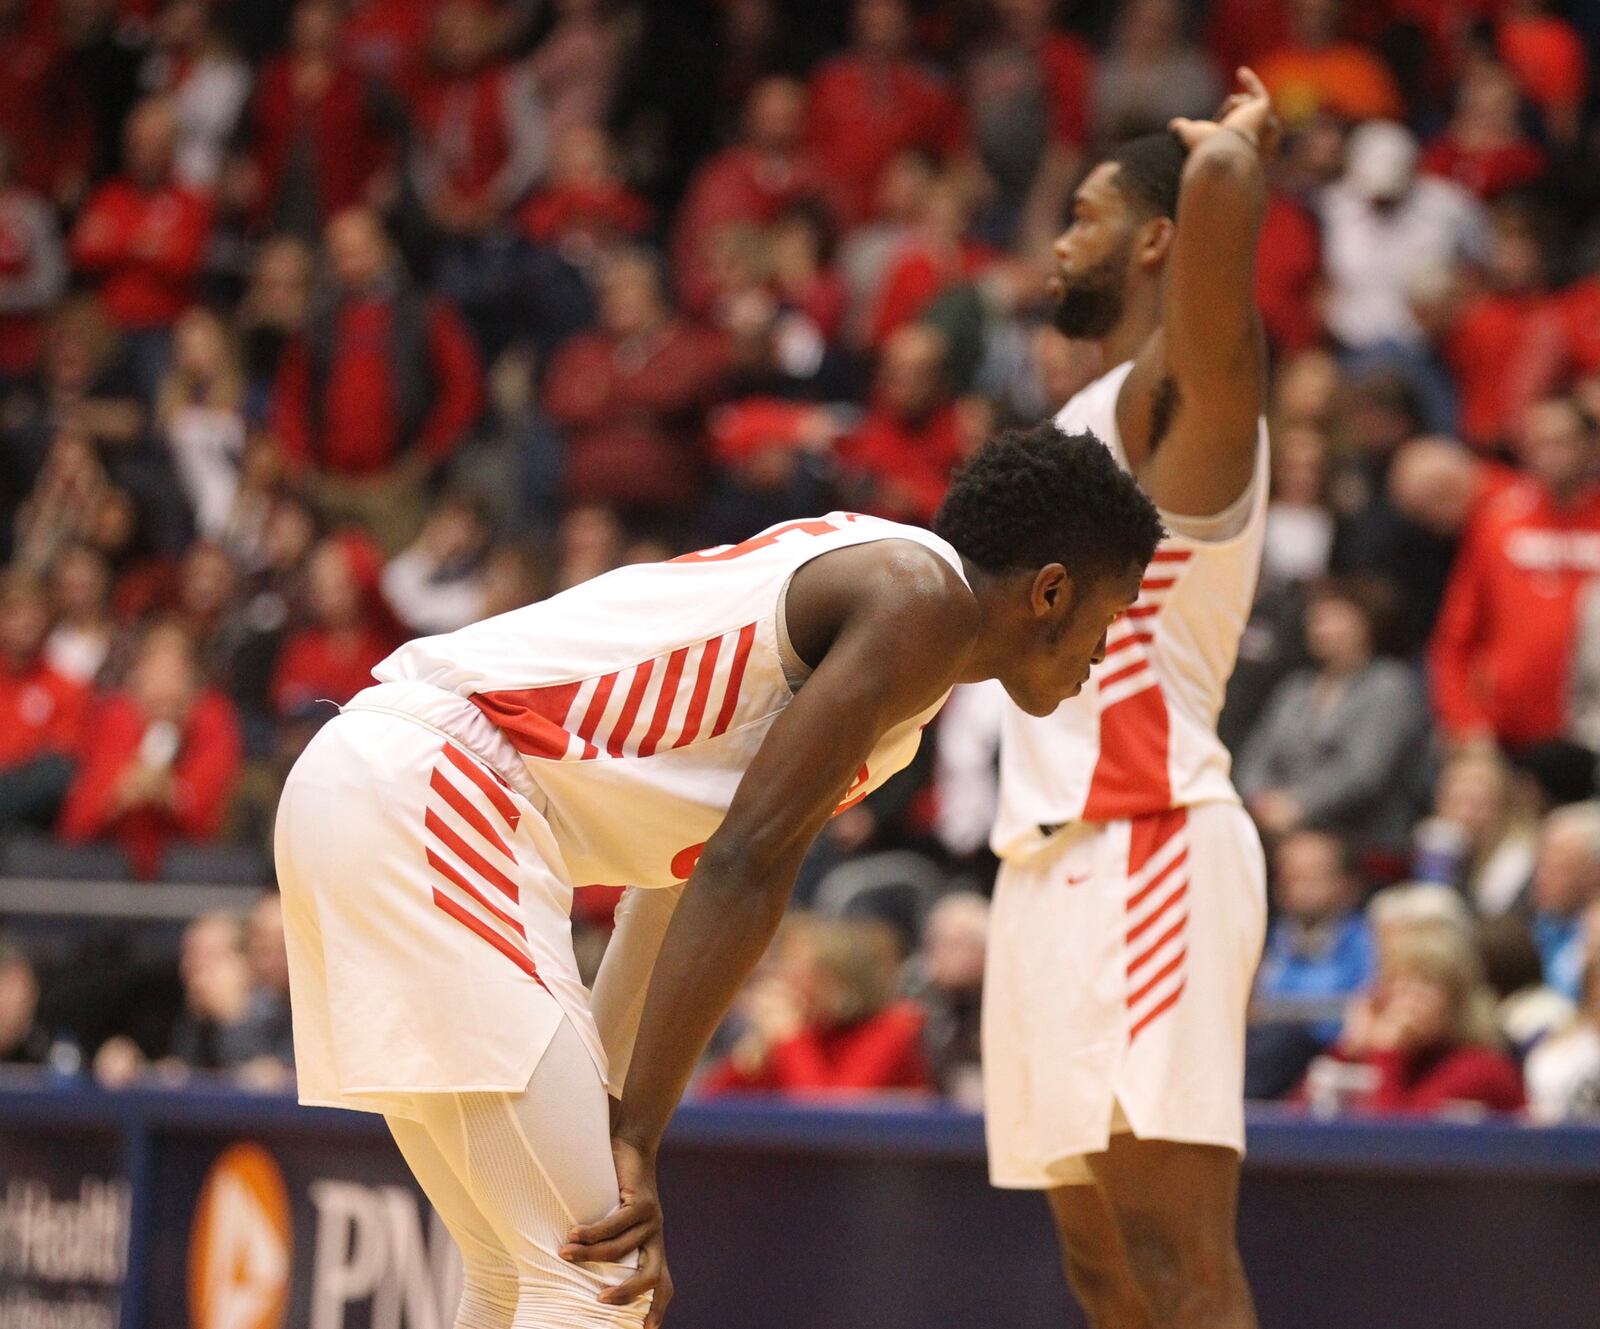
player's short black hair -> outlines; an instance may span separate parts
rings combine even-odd
[[[1103,160],[1116,166],[1115,184],[1135,208],[1151,216],[1176,217],[1180,184],[1187,150],[1175,134],[1165,130],[1129,139],[1115,145],[1107,152]]]
[[[1034,570],[1058,562],[1079,582],[1120,575],[1148,564],[1164,532],[1155,506],[1094,433],[1065,434],[1048,421],[1030,428],[1008,430],[989,440],[955,476],[932,528],[972,564],[991,573]]]

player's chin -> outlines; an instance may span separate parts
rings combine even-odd
[[[1049,717],[1065,701],[1078,695],[1082,687],[1082,683],[1073,685],[1069,691],[1043,698],[1035,697],[1024,703],[1019,703],[1025,712],[1037,718]]]
[[[1052,710],[1063,702],[1076,697],[1080,695],[1087,680],[1086,676],[1078,680],[1071,685],[1052,706]]]

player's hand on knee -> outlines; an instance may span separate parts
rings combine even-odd
[[[600,1262],[616,1264],[637,1251],[639,1258],[638,1270],[630,1278],[601,1294],[600,1301],[622,1306],[653,1290],[654,1296],[645,1329],[652,1329],[660,1324],[673,1291],[664,1251],[662,1215],[656,1189],[654,1161],[632,1145],[620,1139],[612,1142],[618,1177],[619,1205],[597,1222],[575,1226],[568,1234],[568,1242],[560,1251],[561,1258],[576,1263]]]

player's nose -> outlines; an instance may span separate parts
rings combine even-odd
[[[1099,665],[1106,656],[1108,641],[1108,629],[1103,631],[1091,656],[1091,665]]]

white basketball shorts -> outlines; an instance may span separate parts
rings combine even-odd
[[[1259,836],[1245,811],[1235,804],[1215,801],[1131,821],[1074,825],[1057,832],[1028,857],[1002,863],[997,881],[989,937],[982,1029],[986,1122],[991,1181],[998,1187],[1042,1189],[1092,1180],[1083,1157],[1105,1150],[1113,1131],[1129,1129],[1135,1136],[1244,1149],[1242,1093],[1246,1011],[1265,930],[1265,863]]]
[[[409,1116],[418,1093],[521,1093],[565,1015],[580,1036],[604,1084],[607,1066],[572,950],[569,918],[572,892],[557,846],[540,811],[465,749],[423,722],[391,711],[347,709],[312,738],[287,779],[276,823],[275,855],[284,911],[300,1101]]]

